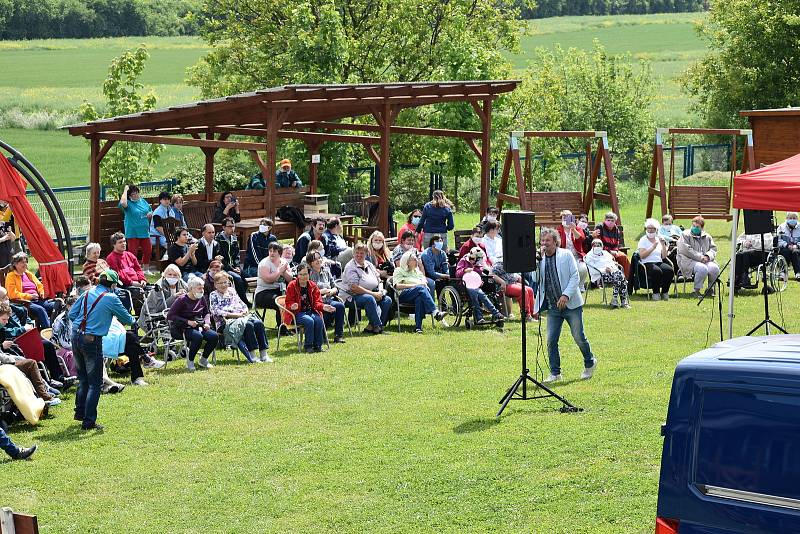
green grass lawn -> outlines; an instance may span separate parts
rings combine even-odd
[[[677,78],[690,64],[705,54],[707,47],[694,31],[694,22],[704,17],[704,13],[679,13],[675,14],[640,15],[625,15],[598,17],[561,17],[529,21],[529,34],[522,37],[521,44],[522,54],[510,57],[516,69],[525,68],[534,57],[533,52],[537,47],[552,48],[559,44],[563,49],[574,48],[591,50],[595,39],[599,40],[610,53],[621,54],[632,52],[632,60],[647,59],[651,61],[654,74],[659,78],[658,95],[654,110],[657,117],[664,125],[689,120],[688,100],[682,93]]]
[[[26,110],[37,109],[74,110],[85,100],[98,104],[102,103],[102,85],[112,58],[145,42],[151,55],[141,79],[147,88],[152,88],[159,98],[159,105],[170,105],[192,101],[199,95],[196,89],[185,86],[186,68],[196,63],[209,48],[197,37],[127,37],[106,39],[68,39],[17,41],[0,41],[0,69],[8,74],[0,84],[0,109],[18,107]]]
[[[503,332],[431,329],[429,322],[424,336],[413,335],[405,318],[404,331],[377,338],[358,335],[320,355],[298,354],[287,341],[276,351],[274,335],[269,335],[274,364],[254,366],[237,365],[231,355],[221,352],[216,369],[188,375],[180,364],[146,375],[152,386],[101,398],[100,412],[105,434],[83,435],[71,419],[72,395],[35,429],[23,424],[13,427],[12,438],[24,444],[38,443],[42,446],[32,462],[4,462],[3,504],[38,516],[43,533],[132,532],[479,532],[492,531],[590,533],[652,533],[662,441],[658,429],[664,420],[674,365],[682,358],[706,346],[717,334],[711,315],[717,304],[684,297],[666,302],[650,302],[636,294],[632,310],[611,310],[600,305],[600,292],[591,291],[585,309],[587,335],[600,364],[592,381],[576,381],[582,367],[579,353],[565,332],[561,343],[565,380],[556,390],[586,410],[581,414],[561,415],[552,401],[513,402],[501,420],[494,419],[498,399],[519,373],[520,324],[513,320]],[[740,335],[759,320],[762,299],[753,292],[737,298],[736,332]],[[643,207],[638,204],[623,207],[629,243],[634,244]],[[729,248],[727,223],[714,221],[708,223],[724,258]],[[543,355],[536,356],[537,324],[528,328],[531,367],[540,370],[547,365]],[[800,285],[793,282],[782,298],[785,307],[800,296]],[[784,313],[789,332],[800,328],[797,314]],[[459,215],[456,226],[469,227],[476,215]]]

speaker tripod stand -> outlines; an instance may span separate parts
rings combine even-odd
[[[532,400],[552,397],[563,403],[559,410],[563,413],[577,412],[582,411],[582,408],[577,407],[572,404],[566,399],[558,394],[546,385],[531,376],[527,364],[527,351],[526,328],[527,322],[523,317],[522,328],[522,359],[521,374],[500,400],[501,407],[495,416],[499,418],[511,400]],[[525,277],[523,273],[521,277],[522,288],[521,315],[525,315],[526,305],[526,292]],[[528,396],[528,385],[529,381],[534,387],[533,392],[533,396]],[[538,390],[544,391],[543,394],[535,395]]]
[[[774,252],[770,252],[761,265],[761,273],[763,285],[762,290],[764,302],[764,319],[749,331],[746,335],[751,336],[762,327],[764,327],[767,335],[771,335],[770,326],[785,334],[789,333],[772,320],[770,316],[769,303],[769,290],[771,281],[767,272],[767,266]],[[763,232],[761,238],[762,252],[764,252],[766,247]]]

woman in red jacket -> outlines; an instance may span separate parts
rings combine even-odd
[[[325,334],[325,327],[322,312],[335,312],[334,307],[323,303],[320,291],[316,284],[309,279],[309,266],[304,262],[297,267],[296,276],[287,286],[285,303],[287,308],[293,313],[298,326],[304,327],[305,334],[304,350],[308,353],[315,352],[321,352]],[[285,322],[291,322],[291,317],[285,317]]]

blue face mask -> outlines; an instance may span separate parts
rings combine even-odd
[[[414,216],[413,218],[412,216],[412,224],[417,225],[418,225],[421,219],[422,218],[418,216]]]
[[[442,241],[437,241],[434,243],[434,247],[438,250],[443,250],[444,244],[444,242]]]
[[[796,219],[790,219],[786,221],[788,226],[792,228],[794,228],[797,226],[798,222]]]
[[[692,235],[697,236],[701,235],[702,231],[702,229],[698,226],[693,226],[691,229],[691,231]]]

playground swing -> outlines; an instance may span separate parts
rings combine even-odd
[[[497,196],[497,208],[502,209],[505,202],[519,205],[520,209],[536,212],[536,225],[555,225],[561,222],[560,212],[565,209],[569,210],[574,214],[587,213],[594,220],[595,203],[599,201],[604,202],[611,206],[611,210],[619,216],[619,204],[606,131],[524,131],[511,133],[508,149],[503,168],[499,190]],[[530,173],[532,159],[530,138],[587,138],[582,191],[534,191]],[[596,191],[602,165],[605,172],[608,188],[608,194]],[[508,184],[512,167],[516,178],[517,196],[508,194]],[[526,139],[525,148],[525,173],[523,173],[518,139]],[[592,153],[591,139],[598,139],[597,148]]]
[[[737,168],[737,136],[745,136],[742,163],[742,173],[751,170],[754,161],[752,135],[752,130],[687,128],[657,128],[649,184],[646,217],[652,217],[655,197],[660,199],[662,215],[669,213],[676,219],[690,219],[700,214],[707,219],[731,220],[730,210],[733,181]],[[732,137],[732,143],[729,186],[676,185],[675,172],[675,135],[728,135]],[[665,173],[663,138],[665,134],[671,136],[669,184],[667,189]]]

